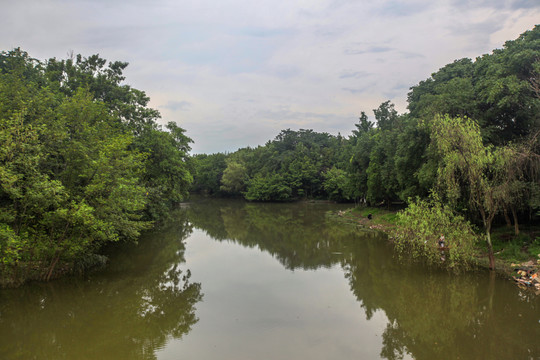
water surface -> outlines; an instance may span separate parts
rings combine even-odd
[[[340,225],[326,219],[325,212],[345,206],[325,204],[247,204],[243,202],[208,200],[195,202],[175,215],[172,225],[146,235],[137,246],[125,245],[111,251],[111,264],[106,269],[83,278],[70,278],[46,284],[32,284],[19,289],[0,291],[0,359],[7,359],[381,359],[540,359],[540,299],[533,294],[520,289],[507,280],[490,276],[487,272],[458,276],[398,262],[383,235]]]

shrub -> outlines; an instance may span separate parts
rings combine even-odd
[[[397,214],[397,226],[392,234],[397,252],[402,256],[409,255],[416,260],[424,260],[429,264],[454,269],[469,268],[473,261],[474,245],[477,240],[477,236],[471,224],[460,215],[455,213],[449,206],[443,204],[436,196],[432,195],[428,200],[420,200],[410,201],[409,207]],[[440,250],[438,240],[442,234],[445,239],[445,248],[444,252]]]

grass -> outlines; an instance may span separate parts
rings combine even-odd
[[[360,206],[355,208],[346,210],[338,213],[334,213],[330,214],[330,217],[342,223],[345,223],[366,228],[375,229],[384,231],[388,230],[394,226],[396,221],[397,213],[396,211],[388,210],[383,208],[371,207],[364,207]],[[368,215],[372,215],[372,220],[368,219]]]
[[[519,235],[515,235],[513,228],[502,226],[495,228],[492,232],[492,240],[494,252],[497,258],[514,263],[519,263],[531,260],[538,260],[540,252],[540,238],[538,235],[540,228],[536,227],[532,227],[522,228]]]
[[[529,245],[528,250],[528,251],[531,256],[536,256],[539,260],[540,258],[540,236],[537,236],[533,242]]]
[[[387,208],[371,207],[357,207],[352,210],[352,214],[358,214],[358,215],[367,219],[367,217],[370,213],[372,216],[372,223],[376,224],[395,225],[397,218],[397,210],[388,210]]]

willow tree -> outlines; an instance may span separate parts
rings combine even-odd
[[[507,148],[495,148],[490,145],[483,144],[479,126],[476,122],[468,118],[446,116],[437,116],[432,123],[432,142],[441,159],[438,171],[438,178],[437,189],[452,204],[465,203],[473,210],[479,213],[484,227],[488,250],[490,269],[494,268],[494,260],[491,233],[492,224],[495,216],[501,208],[507,198],[505,177],[507,160],[510,153]]]

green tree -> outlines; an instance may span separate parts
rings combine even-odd
[[[456,204],[463,197],[469,206],[480,214],[485,231],[491,269],[494,269],[493,249],[491,239],[491,231],[494,217],[501,208],[505,196],[504,177],[504,164],[507,159],[507,152],[503,149],[496,149],[492,146],[483,144],[478,124],[469,118],[453,118],[448,116],[435,117],[432,126],[432,139],[442,159],[438,172],[438,185],[440,190],[452,204]]]
[[[397,199],[398,185],[395,168],[396,143],[398,134],[401,130],[402,126],[402,122],[396,111],[390,101],[386,101],[379,106],[379,108],[373,110],[374,112],[378,127],[377,131],[374,136],[375,142],[371,150],[369,165],[366,170],[367,178],[367,200],[372,203],[383,201],[389,206],[393,200]]]
[[[430,159],[428,149],[430,138],[430,134],[419,124],[418,120],[409,116],[402,116],[402,127],[398,132],[395,141],[394,170],[397,183],[397,194],[402,201],[408,201],[408,199],[418,196],[425,198],[434,184],[434,180],[425,177]],[[422,169],[425,165],[427,167]]]
[[[390,130],[396,126],[398,121],[398,114],[390,100],[387,100],[381,104],[378,108],[373,110],[377,124],[377,127],[382,130]]]
[[[286,201],[291,200],[292,190],[285,178],[278,174],[273,174],[268,176],[262,177],[261,175],[257,175],[249,180],[245,197],[247,200],[256,201]]]
[[[448,114],[452,116],[474,116],[476,108],[474,85],[473,86],[474,69],[474,65],[471,59],[464,58],[447,65],[440,69],[429,78],[412,87],[408,95],[408,107],[412,117],[424,119],[430,119],[437,114]]]
[[[193,159],[195,170],[194,175],[194,179],[191,191],[198,193],[203,193],[211,195],[219,194],[222,175],[227,166],[226,161],[227,154],[219,153],[209,155],[205,154],[194,155]]]
[[[151,219],[158,219],[165,216],[170,209],[187,197],[193,179],[191,171],[193,171],[191,161],[188,153],[191,140],[184,134],[185,130],[179,127],[173,122],[169,122],[166,127],[168,132],[153,128],[147,128],[134,139],[133,149],[147,155],[144,165],[143,185],[147,188],[149,202],[148,211]]]
[[[438,114],[448,114],[453,117],[468,117],[476,119],[480,125],[484,139],[496,145],[502,145],[528,135],[540,126],[540,116],[539,118],[540,100],[534,86],[537,75],[537,64],[540,57],[540,26],[536,25],[533,29],[521,34],[518,39],[506,42],[502,48],[479,57],[474,61],[466,58],[454,61],[434,73],[427,79],[412,87],[408,95],[408,108],[412,117],[427,120]]]
[[[146,212],[150,219],[155,220],[165,216],[170,208],[185,198],[192,183],[192,166],[189,155],[191,140],[185,134],[185,130],[173,122],[169,122],[164,129],[156,122],[161,116],[157,110],[148,107],[150,99],[143,91],[135,89],[124,83],[125,77],[123,73],[129,63],[119,61],[109,62],[98,55],[84,57],[80,54],[65,60],[49,59],[44,66],[44,74],[52,88],[69,97],[73,96],[82,88],[86,89],[94,99],[103,103],[112,120],[123,131],[134,135],[134,140],[130,146],[133,151],[146,154],[144,165],[144,174],[141,178],[142,184],[148,191]]]
[[[375,137],[375,131],[372,124],[364,112],[362,112],[359,123],[355,125],[358,130],[353,130],[353,134],[349,139],[352,149],[350,158],[347,170],[352,190],[351,196],[357,199],[366,200],[368,191],[368,177],[367,170],[370,164],[370,155],[376,142]]]
[[[65,60],[49,59],[44,65],[45,73],[50,85],[68,96],[73,96],[79,88],[86,88],[98,100],[102,101],[116,118],[127,126],[136,136],[149,127],[156,127],[156,120],[160,118],[159,111],[147,107],[150,99],[143,91],[135,89],[122,82],[126,79],[122,72],[128,67],[128,62],[114,61],[107,64],[107,60],[102,58],[97,54],[85,57],[79,54]]]
[[[102,244],[121,239],[133,240],[152,223],[142,220],[143,209],[154,214],[165,205],[170,206],[184,198],[191,183],[190,140],[175,123],[169,123],[164,132],[154,121],[156,112],[146,108],[146,100],[130,98],[144,94],[121,84],[126,63],[110,63],[108,68],[104,68],[105,60],[96,57],[58,62],[51,60],[45,65],[18,49],[0,53],[0,157],[0,274],[5,283],[9,281],[23,281],[28,278],[51,278],[56,272],[68,270],[74,266],[74,262],[89,261]]]
[[[398,213],[397,220],[397,228],[393,231],[392,236],[396,250],[402,255],[412,256],[416,260],[420,259],[426,261],[430,264],[455,269],[466,268],[470,267],[473,261],[474,247],[477,237],[472,226],[463,216],[456,214],[450,206],[443,204],[437,196],[433,195],[430,199],[410,201],[406,209]],[[444,238],[445,249],[441,250],[438,242],[442,234]]]
[[[337,201],[349,200],[349,194],[351,193],[349,180],[346,172],[347,171],[333,167],[323,174],[324,180],[323,187],[328,195],[329,199]]]
[[[247,177],[246,169],[244,165],[240,163],[233,161],[229,161],[226,168],[223,173],[221,181],[222,184],[220,188],[223,191],[232,195],[239,195],[245,190]]]
[[[364,111],[362,111],[360,116],[359,121],[355,126],[357,129],[352,131],[353,135],[352,134],[352,139],[356,139],[360,137],[361,137],[362,134],[367,133],[373,128],[373,124],[372,122],[368,120],[368,116],[366,115]]]

